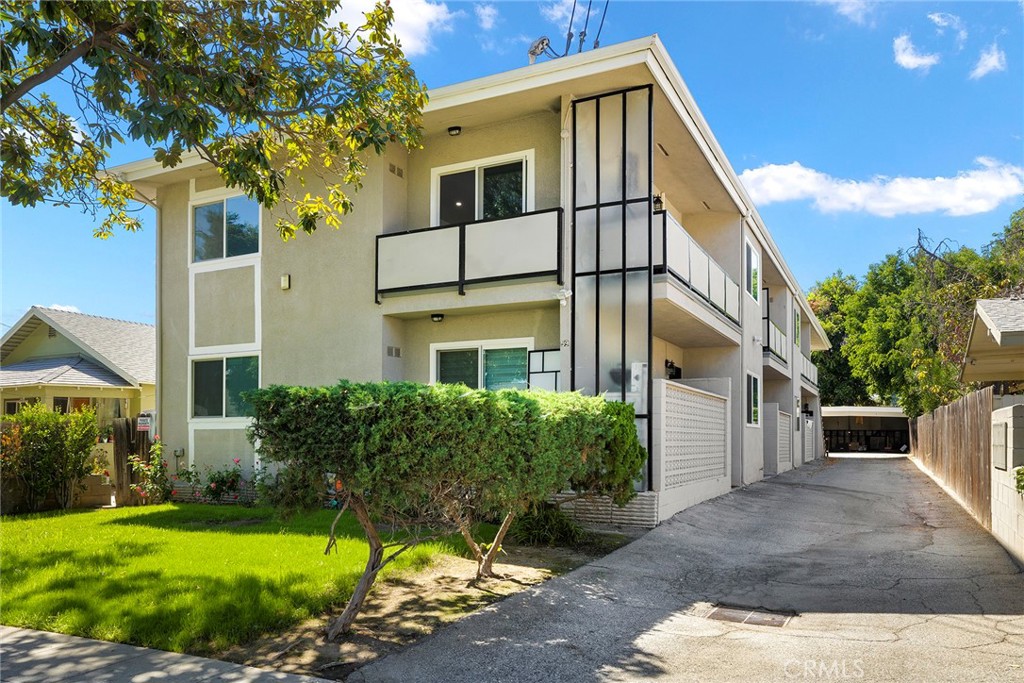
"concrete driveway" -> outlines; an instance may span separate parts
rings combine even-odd
[[[617,552],[465,619],[412,648],[358,671],[348,680],[478,682],[669,680],[673,681],[1024,681],[1024,575],[998,544],[907,459],[834,459],[815,463],[691,508]],[[744,624],[706,618],[718,603],[794,614],[783,626],[755,625],[759,622],[786,621],[785,615],[753,614]]]

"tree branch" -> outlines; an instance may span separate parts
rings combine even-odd
[[[0,113],[6,112],[9,106],[15,103],[25,94],[37,86],[51,79],[61,73],[69,66],[85,55],[94,45],[93,39],[81,43],[67,51],[62,56],[40,71],[26,78],[9,91],[4,93],[0,99]]]

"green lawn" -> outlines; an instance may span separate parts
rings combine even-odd
[[[271,509],[189,504],[53,513],[3,518],[0,528],[0,623],[170,650],[198,653],[220,650],[322,613],[330,606],[341,604],[349,597],[366,561],[366,547],[359,527],[349,514],[339,525],[338,553],[325,556],[323,551],[333,512],[325,511],[280,520]],[[414,571],[429,564],[438,554],[455,552],[451,543],[430,543],[414,548],[395,561],[392,571]]]

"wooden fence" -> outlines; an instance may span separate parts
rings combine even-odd
[[[993,407],[993,389],[988,387],[910,421],[911,455],[938,480],[955,493],[966,508],[985,528],[991,530],[991,418]]]

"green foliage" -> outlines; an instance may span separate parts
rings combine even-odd
[[[155,147],[154,160],[171,169],[191,151],[212,164],[226,183],[270,208],[284,201],[290,212],[276,223],[282,237],[291,238],[299,228],[311,234],[321,223],[337,228],[353,204],[346,192],[358,188],[366,169],[365,150],[380,152],[389,144],[416,145],[425,94],[391,29],[393,11],[386,2],[367,13],[363,27],[349,27],[334,20],[339,1],[280,0],[160,2],[5,2],[0,12],[3,29],[0,56],[2,196],[18,206],[77,204],[106,215],[94,234],[106,239],[117,226],[136,231],[140,221],[128,211],[134,188],[104,171],[110,148],[131,138]],[[65,111],[44,89],[55,77],[70,85],[77,106]],[[303,187],[310,172],[324,180],[318,192]]]
[[[174,475],[174,479],[181,481],[190,485],[195,498],[215,503],[238,501],[242,490],[247,483],[242,476],[240,458],[234,458],[231,466],[217,470],[208,467],[204,476],[199,473],[195,465]]]
[[[580,544],[586,536],[584,529],[555,505],[541,505],[516,518],[508,532],[513,541],[521,545],[572,546]]]
[[[834,346],[832,352],[816,355],[824,403],[862,403],[866,397],[886,404],[896,400],[909,416],[916,416],[953,401],[975,388],[959,382],[960,367],[966,351],[977,299],[1024,295],[1024,208],[1013,213],[1008,224],[979,252],[965,247],[953,249],[942,243],[934,247],[921,235],[916,248],[908,252],[900,251],[871,266],[862,284],[839,272],[814,287],[809,298]]]
[[[869,394],[864,380],[854,376],[844,348],[846,344],[845,312],[844,307],[847,301],[859,288],[855,277],[839,271],[813,286],[807,296],[808,301],[833,347],[827,351],[813,352],[811,357],[818,370],[818,384],[823,405],[870,405]]]
[[[148,459],[135,455],[129,456],[129,465],[140,482],[130,486],[132,491],[144,505],[162,503],[170,500],[174,490],[172,482],[168,474],[168,463],[162,457],[163,445],[158,437],[151,445]]]
[[[55,495],[58,505],[65,509],[70,507],[84,477],[88,475],[91,469],[90,458],[96,442],[98,432],[95,414],[89,407],[67,414],[52,411],[43,404],[24,404],[16,415],[5,417],[1,472],[4,477],[18,481],[22,488],[28,509],[39,510],[51,492]]]
[[[350,596],[367,559],[361,530],[350,514],[338,521],[338,555],[324,557],[322,532],[335,513],[323,510],[282,520],[269,508],[166,504],[153,506],[37,514],[4,519],[0,543],[2,561],[4,606],[0,618],[4,624],[193,654],[213,654],[320,616]],[[385,575],[407,575],[452,552],[459,539],[422,543],[385,568]]]
[[[322,497],[327,482],[339,477],[346,491],[365,497],[371,513],[381,521],[431,520],[440,524],[451,521],[453,504],[463,514],[501,517],[510,510],[523,512],[564,488],[610,495],[622,505],[634,495],[633,485],[646,456],[636,437],[632,407],[574,393],[471,390],[462,385],[396,383],[342,384],[331,387],[272,387],[247,394],[256,415],[250,435],[259,445],[262,460],[285,465],[278,478],[279,502],[308,504]]]
[[[1015,486],[1018,493],[1024,496],[1024,467],[1019,467],[1014,470],[1015,482]]]

